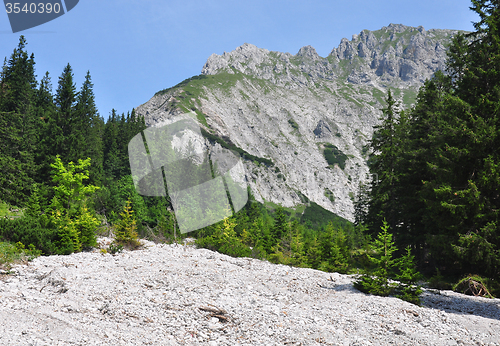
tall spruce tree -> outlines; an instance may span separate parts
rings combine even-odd
[[[35,157],[39,134],[40,122],[33,111],[35,94],[37,85],[34,67],[35,63],[33,53],[30,57],[25,49],[26,43],[25,37],[21,36],[17,47],[14,51],[9,60],[4,63],[0,77],[0,191],[2,195],[2,199],[12,204],[23,205],[30,193],[36,171]]]
[[[37,84],[35,73],[35,68],[34,55],[29,56],[26,50],[26,40],[24,36],[20,36],[19,43],[15,49],[10,58],[3,66],[0,85],[0,109],[5,112],[15,112],[19,114],[28,114],[31,110],[32,105]]]
[[[286,216],[282,207],[278,207],[274,218],[274,224],[272,228],[271,233],[273,245],[278,243],[284,236],[288,234],[289,230],[289,227],[288,222]]]
[[[473,0],[471,9],[481,17],[472,34],[457,35],[450,48],[447,65],[447,76],[439,72],[420,90],[415,107],[410,112],[399,117],[397,123],[391,117],[391,101],[384,111],[385,119],[380,127],[376,129],[372,146],[375,152],[370,168],[372,173],[377,173],[380,180],[379,185],[372,185],[370,206],[368,218],[373,224],[383,215],[387,218],[399,247],[409,245],[416,250],[421,265],[424,261],[433,269],[437,267],[444,273],[460,275],[470,271],[500,280],[500,159],[498,149],[500,145],[500,29],[500,2],[491,0]]]
[[[76,141],[74,144],[80,146],[79,158],[85,159],[90,156],[92,164],[89,170],[90,172],[91,182],[100,182],[103,175],[103,148],[102,139],[104,128],[104,121],[99,115],[95,103],[95,98],[93,90],[93,84],[91,80],[90,72],[87,72],[84,82],[76,99],[76,103],[74,111],[74,125],[79,125],[79,128],[75,128],[72,132],[78,133],[74,137]]]
[[[50,164],[54,161],[57,150],[56,140],[62,136],[63,134],[54,132],[55,128],[56,114],[56,108],[52,91],[52,86],[51,79],[47,71],[40,83],[39,87],[36,93],[35,104],[35,109],[36,115],[41,121],[39,144],[40,144],[37,152],[36,159],[38,167],[38,173],[36,179],[37,182],[44,183],[51,180],[51,169]]]
[[[80,155],[79,151],[82,149],[83,142],[82,135],[79,130],[81,125],[80,120],[75,117],[76,87],[73,81],[73,73],[69,62],[64,69],[59,79],[55,97],[55,104],[57,108],[53,131],[57,138],[55,138],[56,148],[56,154],[60,155],[64,162],[70,161],[77,162]]]
[[[367,220],[371,228],[374,232],[381,227],[381,220],[385,217],[388,221],[390,227],[393,231],[396,227],[398,216],[398,197],[396,192],[398,180],[396,160],[397,161],[400,147],[397,144],[397,120],[399,113],[397,109],[396,102],[393,98],[390,89],[386,100],[387,105],[382,111],[383,115],[381,124],[376,126],[372,139],[370,143],[373,152],[369,160],[369,166],[372,179],[370,193],[371,200],[368,210]]]

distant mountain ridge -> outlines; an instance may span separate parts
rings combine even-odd
[[[246,178],[257,200],[292,207],[310,200],[347,219],[353,220],[353,199],[359,184],[367,179],[366,146],[379,119],[388,87],[406,108],[414,103],[419,87],[438,70],[444,69],[447,47],[458,31],[409,27],[399,24],[392,24],[376,31],[364,30],[350,40],[345,39],[325,58],[320,57],[312,46],[302,47],[296,55],[271,51],[246,43],[231,52],[220,55],[212,54],[202,68],[202,74],[186,80],[171,88],[160,91],[144,104],[136,108],[137,114],[144,115],[148,126],[158,126],[174,121],[177,115],[191,111],[196,113],[201,126],[212,136],[217,136],[222,144],[228,143],[249,154],[245,160]]]
[[[299,75],[303,72],[310,77],[310,81],[347,79],[348,82],[355,84],[369,84],[374,85],[386,83],[395,83],[397,79],[410,86],[420,85],[436,71],[444,68],[444,62],[446,58],[446,45],[450,43],[449,38],[459,31],[431,29],[427,31],[422,27],[415,28],[397,24],[391,24],[376,31],[363,30],[360,34],[354,35],[350,42],[344,37],[337,48],[332,49],[331,53],[325,58],[321,58],[313,47],[309,46],[302,47],[295,56],[288,53],[272,52],[249,44],[245,44],[228,53],[222,55],[212,54],[208,59],[202,70],[202,74],[211,75],[223,72],[231,73],[235,70],[241,73],[272,81],[275,84],[286,87],[291,81],[308,84],[308,80]]]

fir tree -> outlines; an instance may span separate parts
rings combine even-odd
[[[87,72],[84,82],[76,99],[76,104],[74,112],[74,123],[79,125],[75,132],[79,135],[74,137],[75,141],[74,145],[80,146],[80,151],[78,155],[81,157],[90,157],[92,164],[90,168],[90,175],[94,182],[100,182],[103,174],[103,154],[102,139],[104,128],[104,121],[99,115],[95,103],[95,98],[90,73]]]
[[[395,277],[399,282],[397,289],[399,293],[395,296],[401,299],[412,303],[420,306],[420,300],[419,296],[423,291],[420,285],[417,284],[418,280],[421,279],[421,275],[417,270],[414,261],[414,257],[411,253],[411,248],[408,246],[406,249],[406,253],[400,258],[397,260],[396,265],[398,268],[399,272]]]
[[[121,214],[121,220],[115,225],[114,232],[114,242],[120,245],[135,248],[140,245],[138,239],[136,219],[133,212],[130,199],[129,201],[128,199],[125,205]]]
[[[276,211],[275,217],[274,220],[274,225],[272,229],[272,235],[271,233],[273,244],[276,244],[288,233],[289,229],[288,222],[286,216],[282,207],[278,207]]]
[[[377,238],[375,240],[374,255],[368,255],[370,261],[374,268],[373,271],[368,270],[365,274],[361,275],[355,282],[355,286],[362,291],[376,295],[387,296],[394,290],[394,285],[389,283],[389,278],[390,272],[395,265],[395,260],[393,257],[393,253],[397,251],[397,250],[392,239],[392,235],[389,231],[389,227],[388,223],[385,219]]]
[[[0,77],[0,190],[5,197],[1,198],[12,204],[22,205],[26,202],[33,184],[33,178],[36,174],[37,169],[35,159],[40,131],[40,121],[34,113],[34,101],[37,83],[34,72],[34,59],[33,54],[29,57],[25,49],[26,43],[25,37],[21,36],[19,44],[8,61],[4,65]]]
[[[393,98],[389,89],[387,100],[387,107],[383,109],[382,124],[375,127],[373,137],[370,143],[373,153],[370,158],[369,163],[370,172],[373,178],[370,191],[370,204],[368,210],[367,222],[373,230],[380,227],[380,220],[384,217],[388,220],[390,227],[394,230],[396,225],[398,216],[398,205],[396,188],[398,178],[396,168],[396,162],[398,155],[396,132],[397,117],[399,113],[396,107],[396,102]]]
[[[2,71],[0,85],[0,109],[5,112],[15,112],[19,114],[28,114],[33,106],[34,96],[37,84],[35,73],[35,68],[34,55],[29,56],[25,48],[27,43],[24,36],[20,36],[18,47],[15,49],[7,63],[4,64]]]

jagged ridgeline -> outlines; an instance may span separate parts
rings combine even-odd
[[[374,126],[378,123],[388,88],[404,108],[414,104],[419,87],[438,70],[444,69],[447,48],[458,31],[417,28],[392,24],[377,31],[364,30],[350,40],[345,39],[324,58],[319,56],[312,46],[302,47],[296,55],[262,49],[250,44],[245,44],[228,53],[211,55],[202,69],[201,75],[190,78],[173,87],[156,93],[151,100],[135,109],[137,113],[144,116],[148,126],[160,126],[172,121],[177,115],[191,111],[195,112],[206,137],[222,146],[238,151],[244,159],[248,182],[256,199],[261,202],[267,201],[289,207],[304,203],[304,197],[326,209],[352,221],[354,209],[352,200],[360,182],[366,181],[368,172],[365,146],[372,135]]]

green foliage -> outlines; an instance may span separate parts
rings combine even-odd
[[[366,273],[357,278],[355,282],[355,287],[365,292],[377,295],[386,296],[393,292],[395,285],[389,282],[389,273],[395,265],[395,261],[392,255],[397,250],[392,239],[392,235],[389,231],[389,224],[384,219],[382,228],[377,237],[373,249],[374,255],[369,254],[368,257],[374,269],[371,273]]]
[[[490,293],[491,289],[489,289],[490,282],[491,280],[482,277],[478,275],[467,275],[454,285],[452,289],[457,292],[469,295],[480,296],[490,298],[494,298],[492,294]]]
[[[114,223],[119,220],[119,215],[122,211],[123,205],[130,199],[138,224],[138,228],[144,221],[152,225],[156,225],[156,220],[160,218],[164,211],[167,207],[163,198],[157,197],[144,197],[138,194],[135,188],[131,174],[116,180],[110,180],[95,194],[93,202],[96,210],[105,215],[109,222]]]
[[[236,236],[236,232],[234,230],[236,224],[233,218],[225,218],[224,220],[214,225],[210,226],[212,229],[212,234],[206,237],[197,239],[196,243],[198,246],[218,251],[225,254],[235,257],[246,257],[250,256],[251,252],[250,248],[243,243],[241,239]]]
[[[325,144],[325,148],[323,152],[325,159],[327,162],[329,166],[333,166],[337,163],[342,170],[345,168],[345,162],[347,161],[348,157],[334,145],[332,144]]]
[[[318,268],[324,271],[346,273],[349,263],[349,252],[346,235],[342,229],[333,226],[333,223],[330,222],[327,226],[324,232],[321,233],[319,241],[321,252],[321,264]]]
[[[364,292],[377,295],[386,296],[395,293],[396,297],[412,303],[419,305],[420,301],[419,297],[422,292],[421,286],[416,283],[421,278],[421,274],[417,271],[414,261],[414,257],[411,253],[410,247],[406,247],[406,252],[400,259],[394,259],[392,254],[398,250],[392,239],[392,235],[389,231],[389,226],[387,221],[383,220],[382,230],[374,241],[373,254],[368,254],[369,263],[371,267],[366,269],[363,275],[358,276],[354,284],[355,287]],[[398,283],[391,282],[390,279],[395,279],[399,281]]]
[[[83,181],[89,179],[88,167],[90,164],[90,158],[83,160],[78,160],[79,163],[76,166],[73,162],[69,162],[68,166],[66,167],[59,156],[56,156],[55,163],[51,164],[51,166],[54,170],[53,172],[52,181],[58,185],[54,187],[55,196],[52,202],[53,209],[67,209],[69,212],[71,208],[75,209],[81,206],[82,202],[89,196],[95,192],[99,187],[91,185],[84,185]]]
[[[255,161],[253,162],[261,163],[269,167],[274,166],[274,163],[268,159],[255,156],[236,146],[227,139],[225,140],[214,135],[201,128],[201,132],[203,136],[213,142],[218,143],[224,148],[231,150],[238,153],[243,159],[250,161]]]
[[[411,246],[420,267],[428,272],[437,267],[447,276],[459,276],[471,271],[500,281],[500,200],[497,195],[500,188],[500,157],[497,149],[500,145],[499,125],[500,79],[498,72],[500,68],[500,9],[495,1],[488,0],[473,1],[471,9],[479,15],[480,20],[474,24],[475,31],[467,35],[460,34],[455,37],[448,53],[447,75],[439,72],[419,90],[415,106],[409,111],[399,112],[390,92],[386,101],[387,105],[383,110],[382,124],[375,129],[371,143],[370,171],[374,176],[371,186],[368,214],[362,217],[372,233],[378,230],[381,218],[386,218],[400,248]]]
[[[36,257],[40,256],[41,252],[35,248],[31,243],[27,250],[24,245],[20,241],[14,244],[6,242],[0,242],[0,268],[3,269],[10,270],[13,264],[21,263],[25,261],[30,261]]]
[[[399,272],[395,277],[399,282],[397,289],[398,293],[396,296],[401,299],[412,303],[420,306],[420,300],[419,296],[423,291],[417,283],[421,278],[421,274],[417,271],[414,260],[414,257],[411,253],[410,247],[406,247],[406,253],[402,257],[397,260],[396,264],[398,268]]]
[[[307,257],[306,262],[308,266],[314,269],[319,269],[320,266],[322,262],[322,253],[319,241],[317,235],[312,237],[312,239],[309,239],[306,246],[306,253]]]
[[[59,237],[56,229],[48,227],[40,218],[24,217],[11,220],[3,218],[0,219],[0,239],[13,243],[20,242],[29,246],[33,245],[37,249],[41,251],[45,255],[57,254],[57,244]]]
[[[26,50],[26,39],[21,36],[17,47],[12,54],[9,60],[5,60],[0,76],[0,125],[0,193],[4,201],[8,203],[21,206],[26,202],[36,175],[36,158],[41,124],[40,120],[33,111],[35,104],[37,82],[35,76],[33,53],[30,57]]]
[[[282,207],[278,207],[274,218],[274,224],[271,230],[271,235],[273,243],[273,246],[277,244],[279,240],[283,238],[284,235],[288,234],[289,230],[288,220],[287,220],[286,216]]]
[[[86,204],[86,199],[96,191],[99,187],[84,184],[84,180],[89,178],[87,169],[90,164],[90,158],[84,160],[80,160],[77,166],[71,161],[66,168],[59,156],[56,156],[55,163],[50,166],[54,168],[52,178],[53,182],[57,184],[54,188],[55,194],[50,207],[50,212],[47,222],[49,226],[57,230],[59,235],[58,248],[58,253],[63,254],[69,254],[73,252],[78,252],[85,248],[94,247],[96,244],[96,236],[95,232],[97,227],[100,223],[93,213],[89,209]]]
[[[137,228],[136,221],[131,205],[131,201],[127,200],[126,204],[123,209],[123,211],[120,215],[122,219],[115,225],[114,232],[114,243],[133,248],[137,248],[141,244],[138,240],[138,235],[136,231]]]
[[[37,186],[35,185],[32,193],[28,200],[25,214],[30,217],[34,217],[35,218],[40,216],[41,212],[41,198],[39,190]]]
[[[74,252],[78,252],[82,250],[82,245],[75,222],[67,213],[62,214],[60,210],[53,210],[50,219],[50,223],[51,228],[55,228],[58,232],[59,240],[57,243],[57,253],[63,255],[68,255]]]
[[[289,265],[299,266],[303,267],[307,266],[307,259],[305,251],[306,250],[303,233],[303,227],[294,221],[285,234],[273,247],[272,245],[268,258],[271,262]],[[276,219],[275,223],[279,221]]]

